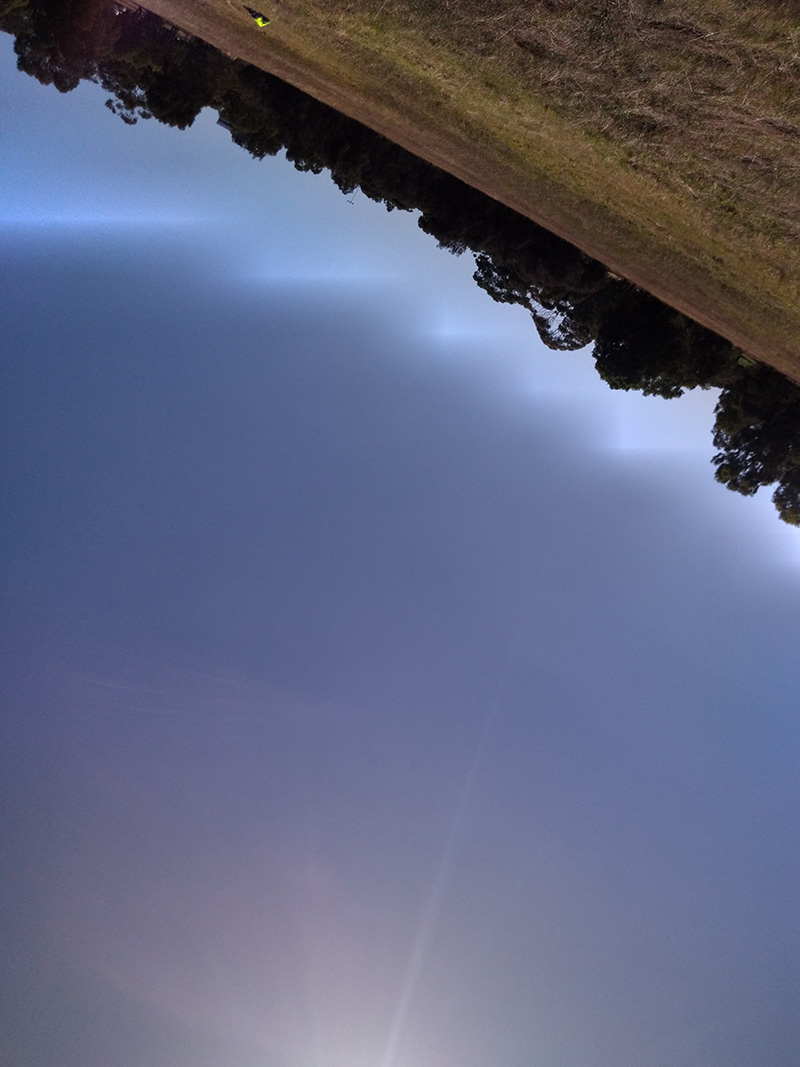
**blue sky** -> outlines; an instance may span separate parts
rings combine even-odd
[[[252,162],[206,114],[187,132],[121,124],[91,86],[63,96],[15,73],[8,39],[2,41],[3,453],[4,742],[2,746],[7,872],[4,883],[4,1067],[753,1067],[795,1067],[800,1039],[797,890],[799,534],[779,523],[768,499],[743,500],[712,481],[709,393],[673,402],[609,392],[585,355],[544,351],[523,311],[496,306],[471,281],[471,261],[443,253],[414,223],[276,160]]]

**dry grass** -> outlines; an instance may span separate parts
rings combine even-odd
[[[678,187],[713,210],[742,215],[742,224],[757,233],[796,241],[800,232],[797,190],[800,175],[798,90],[800,86],[800,19],[785,9],[738,9],[732,4],[655,3],[651,0],[596,0],[585,4],[545,0],[535,4],[502,3],[491,18],[492,35],[484,36],[480,47],[593,137],[606,140],[627,163],[670,185],[677,180]],[[459,0],[445,5],[455,16],[462,38],[466,26],[479,21],[479,5],[472,0]]]
[[[686,2],[682,0],[496,0],[491,6],[471,0],[262,0],[274,20],[268,33],[258,34],[235,0],[149,0],[146,5],[243,57],[285,76],[562,234],[613,268],[733,339],[751,352],[800,380],[800,6],[779,0]]]

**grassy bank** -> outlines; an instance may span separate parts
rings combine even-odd
[[[787,3],[739,4],[726,0],[691,5],[680,0],[541,0],[498,0],[489,11],[474,0],[259,0],[272,23],[263,31],[235,0],[147,0],[147,7],[231,53],[278,74],[562,235],[601,261],[798,381],[800,374],[800,12]]]

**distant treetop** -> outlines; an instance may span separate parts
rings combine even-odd
[[[521,305],[529,311],[541,339],[551,349],[576,350],[592,345],[597,371],[611,387],[671,398],[693,388],[720,388],[713,434],[716,479],[741,494],[752,495],[761,486],[774,485],[773,500],[783,521],[800,526],[800,388],[767,366],[756,364],[725,340],[618,277],[562,239],[354,121],[265,72],[230,57],[134,5],[106,0],[0,0],[0,28],[14,36],[19,69],[65,93],[86,79],[102,86],[110,95],[105,105],[129,125],[150,118],[181,129],[190,126],[205,106],[215,110],[234,141],[258,159],[282,151],[299,171],[329,171],[334,182],[348,196],[358,189],[390,210],[419,210],[418,225],[454,254],[473,253],[476,284],[498,302]]]

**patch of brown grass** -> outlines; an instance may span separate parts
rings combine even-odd
[[[800,372],[800,3],[763,0],[748,4],[732,0],[497,0],[489,7],[480,0],[263,0],[273,18],[269,33],[258,35],[235,0],[147,0],[148,6],[231,51],[276,72],[560,233],[609,265],[797,379]]]
[[[716,213],[737,214],[742,228],[792,242],[800,237],[797,185],[800,169],[800,18],[793,4],[740,4],[719,0],[699,4],[672,0],[499,0],[486,15],[486,5],[478,0],[417,0],[392,6],[395,19],[404,15],[421,26],[431,20],[446,26],[446,35],[458,53],[481,65],[489,61],[536,98],[607,146],[615,155],[670,187],[673,182]]]

